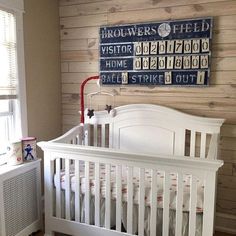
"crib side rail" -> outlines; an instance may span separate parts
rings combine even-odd
[[[147,203],[145,197],[144,179],[145,171],[149,169],[151,177],[149,205],[150,203],[150,236],[156,235],[157,226],[156,223],[158,191],[157,182],[157,176],[160,171],[164,174],[163,183],[163,200],[162,205],[163,211],[162,236],[169,235],[170,197],[170,174],[175,173],[177,177],[176,188],[177,193],[176,202],[176,212],[175,235],[180,236],[182,232],[184,193],[183,176],[187,174],[190,176],[190,183],[189,222],[188,235],[195,235],[196,226],[197,190],[197,181],[202,181],[204,186],[203,224],[202,235],[205,236],[213,235],[213,226],[215,191],[215,182],[216,172],[223,162],[218,160],[210,160],[179,157],[168,157],[137,154],[122,152],[100,148],[96,148],[53,143],[47,143],[43,142],[39,144],[45,151],[45,182],[46,218],[54,217],[61,218],[62,203],[61,198],[61,160],[65,161],[65,173],[64,177],[65,185],[64,189],[65,193],[65,204],[63,207],[65,210],[65,219],[77,222],[82,222],[81,209],[75,212],[75,218],[72,217],[71,206],[71,180],[70,175],[72,164],[73,166],[76,180],[74,192],[76,209],[81,208],[81,194],[80,181],[84,181],[85,190],[84,195],[84,222],[87,224],[94,224],[98,227],[104,226],[107,229],[111,229],[112,171],[115,172],[116,198],[116,231],[121,231],[121,221],[123,194],[121,174],[123,165],[127,168],[127,196],[126,194],[127,210],[126,229],[128,234],[133,234],[144,235],[144,216]],[[138,169],[139,179],[139,184],[138,203],[135,200],[134,192],[135,184],[133,179],[135,168]],[[100,170],[103,166],[106,173],[104,181],[105,187],[105,192],[103,197],[101,191]],[[134,209],[134,204],[138,205],[138,230],[135,231],[135,226],[133,221]],[[92,207],[90,199],[92,194],[91,187],[93,183],[95,192],[94,209],[94,216],[90,215]],[[101,200],[104,197],[105,217],[103,226],[100,218]],[[91,182],[90,173],[90,166],[94,164],[94,182]],[[82,180],[79,175],[81,166],[83,164],[84,172],[84,177]],[[55,198],[53,193],[54,185],[56,190]],[[56,209],[52,209],[55,204]]]
[[[50,141],[50,142],[55,143],[61,143],[78,144],[83,145],[84,143],[84,129],[85,129],[84,125],[79,124],[81,125],[76,126],[61,136],[57,138]]]
[[[124,162],[128,161],[134,164],[134,167],[137,163],[141,163],[141,165],[148,165],[150,162],[150,165],[156,164],[161,165],[166,165],[173,169],[178,166],[182,168],[183,167],[189,168],[196,171],[200,169],[205,170],[212,170],[216,172],[223,164],[223,160],[211,160],[192,157],[178,156],[171,156],[160,154],[155,155],[149,154],[129,152],[110,148],[109,149],[105,148],[89,146],[75,145],[69,145],[65,143],[54,142],[48,142],[42,141],[36,144],[44,151],[53,153],[55,154],[49,158],[51,159],[55,159],[57,153],[61,155],[69,155],[75,159],[85,160],[94,161],[99,160],[106,161],[106,159],[110,162]]]

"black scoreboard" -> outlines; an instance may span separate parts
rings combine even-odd
[[[101,27],[100,30],[100,77],[103,85],[150,85],[169,86],[173,85],[188,86],[205,86],[209,84],[212,30],[212,18],[203,18],[199,19],[189,19],[174,21],[157,22],[153,23],[135,24]]]

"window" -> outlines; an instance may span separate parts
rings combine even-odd
[[[11,140],[18,139],[27,134],[27,128],[26,109],[24,68],[23,33],[23,25],[22,21],[23,15],[23,1],[12,1],[0,0],[0,154],[2,154],[5,147],[5,143]]]
[[[13,14],[2,10],[0,10],[0,66],[1,64],[0,71],[1,76],[0,83],[0,94],[1,98],[0,103],[0,142],[2,143],[11,139],[17,136],[19,131],[17,133],[17,128],[14,121],[16,116],[14,106],[15,101],[16,97],[16,49],[15,22],[15,18]]]

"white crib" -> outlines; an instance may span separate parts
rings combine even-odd
[[[169,108],[153,105],[139,104],[117,107],[109,113],[105,111],[97,112],[91,119],[87,118],[85,124],[75,127],[59,138],[48,142],[40,142],[39,145],[44,151],[45,197],[45,236],[54,235],[54,231],[72,235],[86,236],[95,235],[106,236],[125,235],[147,235],[153,236],[160,235],[167,236],[196,235],[209,236],[213,235],[216,180],[217,169],[223,165],[223,161],[217,159],[217,153],[220,128],[224,120],[220,119],[206,118],[185,114]]]

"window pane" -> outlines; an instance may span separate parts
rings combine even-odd
[[[0,142],[1,144],[4,143],[8,142],[12,137],[11,138],[12,129],[11,131],[12,125],[12,115],[8,115],[10,116],[6,116],[0,117],[0,131],[1,129],[0,136]]]
[[[0,35],[0,42],[14,42],[16,41],[15,32],[15,26],[14,28],[15,22],[15,18],[13,14],[9,12],[2,10],[0,10],[0,15],[1,19],[0,24],[0,31],[5,33]]]
[[[0,95],[14,95],[16,92],[16,42],[15,27],[16,23],[15,20],[15,16],[11,13],[1,10],[0,11],[0,63],[1,67],[0,88]]]
[[[7,99],[10,98],[15,98],[18,96],[11,96],[13,95],[17,95],[16,92],[17,81],[18,81],[17,67],[16,46],[17,48],[16,39],[16,19],[15,15],[10,12],[5,11],[4,9],[0,9],[0,72],[0,150],[4,145],[2,144],[16,139],[20,139],[21,135],[19,105],[19,99]]]
[[[9,100],[0,100],[0,113],[5,112],[3,113],[8,112],[9,112]],[[2,130],[1,128],[0,130]]]

